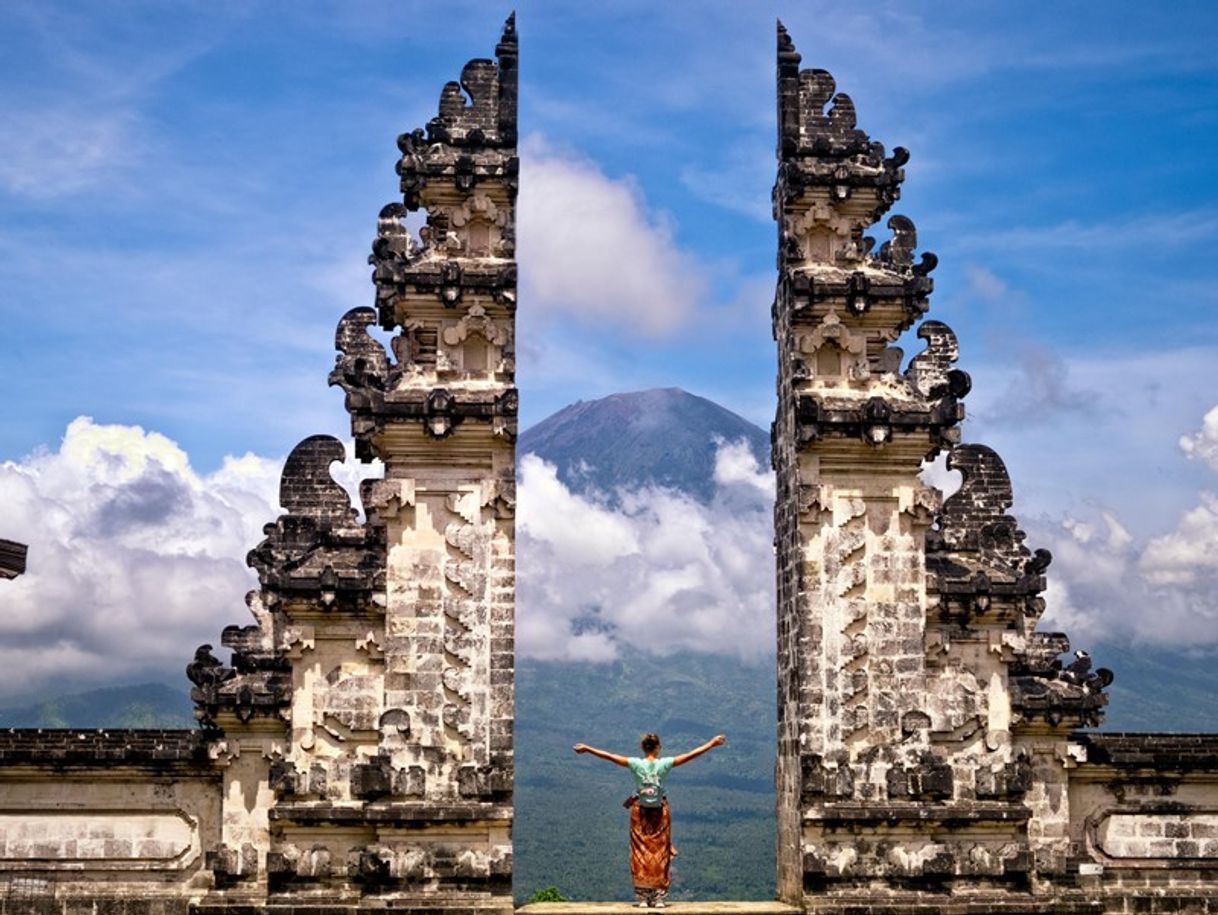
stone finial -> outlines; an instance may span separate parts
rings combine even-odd
[[[198,687],[204,687],[217,685],[231,678],[235,672],[230,668],[225,666],[212,652],[212,644],[202,644],[196,650],[194,658],[186,668],[186,674],[191,683]]]
[[[477,58],[468,62],[463,69],[459,81],[451,81],[443,87],[439,101],[437,116],[427,124],[427,142],[463,147],[512,146],[516,143],[516,100],[518,76],[518,43],[514,12],[506,21],[501,39],[496,48],[496,60]],[[413,146],[418,141],[412,134],[403,137]]]
[[[984,445],[970,443],[957,446],[948,456],[948,468],[960,471],[963,477],[961,488],[945,501],[940,517],[940,535],[945,546],[954,551],[983,552],[997,559],[1001,559],[1012,568],[1022,567],[1031,555],[1023,543],[1026,535],[1018,527],[1016,520],[1005,512],[1013,505],[1013,495],[1009,475],[1003,461],[994,450]]]
[[[248,556],[248,564],[257,571],[264,590],[313,595],[328,606],[341,598],[362,604],[383,587],[382,529],[360,523],[348,493],[331,477],[330,464],[347,460],[343,444],[332,436],[318,435],[303,440],[290,454],[281,477],[280,500],[286,513],[264,528],[267,536]]]
[[[780,20],[777,25],[778,109],[779,155],[781,160],[796,154],[806,154],[844,157],[862,154],[883,158],[883,147],[873,142],[865,132],[858,129],[855,106],[849,95],[837,92],[835,79],[827,70],[816,68],[800,70],[801,56]],[[898,146],[889,161],[894,171],[908,161],[908,151]]]
[[[368,333],[368,328],[377,322],[377,312],[368,306],[349,310],[341,319],[336,329],[335,347],[338,352],[335,366],[329,377],[329,384],[341,386],[348,394],[367,389],[384,390],[389,379],[390,369],[388,357],[382,344]]]
[[[1035,621],[1045,610],[1045,602],[1039,595],[1047,588],[1044,573],[1053,558],[1048,550],[1038,549],[1033,553],[1023,544],[1026,537],[1014,517],[1007,513],[1013,503],[1012,487],[1004,463],[994,450],[979,444],[959,445],[949,454],[947,468],[960,471],[963,477],[961,488],[944,502],[936,527],[927,536],[927,569],[940,596],[942,614],[999,612],[1020,615]]]
[[[960,355],[956,335],[949,326],[939,321],[927,320],[918,327],[917,336],[927,342],[926,348],[913,357],[906,372],[906,377],[918,393],[927,398],[937,399],[949,393],[958,398],[964,397],[971,388],[971,380],[967,372],[952,368]]]
[[[332,479],[329,468],[332,463],[346,461],[346,451],[341,442],[332,436],[314,435],[300,442],[289,455],[281,477],[280,502],[289,515],[302,515],[321,521],[338,521],[355,518],[356,514],[346,491]]]

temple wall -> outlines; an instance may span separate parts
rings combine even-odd
[[[1081,884],[1103,902],[1107,912],[1150,911],[1180,911],[1203,912],[1218,911],[1218,735],[1098,733],[1078,734],[1081,763],[1069,771],[1069,837]]]
[[[219,844],[222,818],[222,779],[197,732],[0,730],[0,912],[10,915],[27,915],[44,911],[74,915],[109,910],[124,913],[185,913],[188,900],[212,883],[205,852]]]

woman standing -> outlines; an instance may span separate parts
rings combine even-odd
[[[641,739],[642,757],[624,757],[580,743],[573,746],[575,753],[588,753],[629,769],[635,778],[636,792],[624,803],[630,810],[630,860],[633,883],[639,906],[663,908],[670,881],[670,864],[675,851],[672,845],[670,813],[664,790],[665,779],[673,767],[682,765],[725,742],[726,736],[719,735],[693,750],[675,757],[660,757],[661,742],[657,734],[647,733]]]

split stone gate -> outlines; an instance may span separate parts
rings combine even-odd
[[[247,599],[255,624],[223,630],[227,662],[202,645],[188,668],[200,729],[177,731],[0,731],[0,879],[8,889],[0,911],[111,915],[351,915],[358,911],[494,912],[511,909],[515,447],[518,396],[514,381],[517,35],[510,19],[492,59],[475,59],[442,91],[436,118],[399,138],[400,199],[382,209],[372,252],[375,307],[350,310],[339,322],[331,384],[343,388],[359,459],[381,458],[385,477],[362,485],[363,520],[328,469],[346,456],[338,439],[317,435],[298,444],[283,469],[280,515],[248,558],[261,584]],[[853,104],[824,70],[800,70],[800,55],[778,27],[778,280],[772,318],[779,363],[778,413],[773,428],[778,615],[778,883],[781,902],[805,911],[870,913],[1218,911],[1218,737],[1079,732],[1100,722],[1110,676],[1059,635],[1037,632],[1050,555],[1024,546],[1003,461],[987,447],[958,440],[969,386],[950,327],[926,318],[936,257],[918,250],[913,222],[893,214],[881,245],[865,234],[896,202],[909,153],[885,148],[857,127]],[[922,462],[943,452],[964,480],[948,500],[918,477]],[[913,325],[925,347],[908,361],[891,343]],[[413,239],[403,218],[421,209],[427,222]],[[368,331],[374,324],[394,334],[390,353]]]

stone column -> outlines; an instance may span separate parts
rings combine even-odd
[[[475,59],[441,93],[437,118],[399,138],[402,200],[382,209],[372,255],[377,309],[350,312],[338,329],[339,363],[332,380],[346,388],[358,453],[384,461],[385,478],[368,487],[365,503],[372,524],[383,527],[387,543],[383,707],[376,762],[389,797],[408,803],[397,821],[390,817],[364,853],[368,880],[413,893],[418,885],[420,852],[433,862],[424,872],[445,892],[485,894],[484,904],[510,905],[514,617],[514,480],[517,392],[514,382],[515,249],[517,44],[513,20],[509,20],[494,60]],[[373,319],[393,334],[391,363],[365,330]],[[409,212],[426,214],[417,242],[405,224]]]
[[[1009,481],[998,455],[980,445],[957,445],[970,378],[956,367],[957,338],[945,324],[925,319],[937,257],[917,256],[913,221],[893,214],[883,245],[864,234],[896,202],[909,153],[898,147],[891,154],[857,127],[854,105],[825,70],[800,70],[800,56],[780,24],[778,36],[778,174],[773,197],[779,244],[779,274],[773,317],[779,360],[779,405],[772,438],[778,490],[775,520],[778,563],[778,880],[781,899],[813,911],[845,906],[910,912],[970,900],[1026,906],[1063,903],[1070,891],[1051,885],[1065,872],[1066,814],[1045,801],[1064,783],[1066,729],[1099,720],[1107,672],[1069,677],[1052,660],[1069,645],[1062,637],[1034,633],[1049,554],[1029,552],[1012,517]],[[920,478],[921,467],[944,449],[965,482],[946,502]],[[914,325],[925,347],[907,362],[893,341]]]

